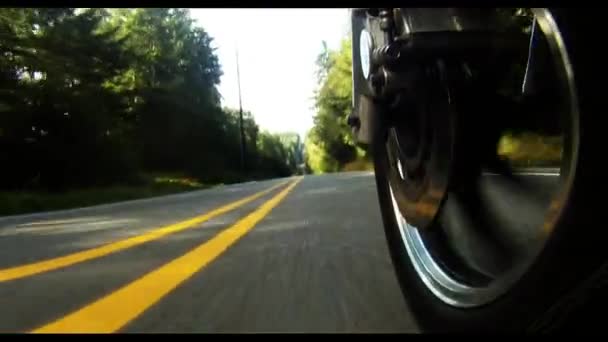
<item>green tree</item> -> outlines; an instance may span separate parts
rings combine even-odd
[[[76,12],[70,9],[3,9],[0,15],[5,34],[0,45],[3,51],[1,66],[3,76],[0,102],[4,103],[1,123],[3,155],[6,186],[23,186],[38,183],[50,188],[62,188],[70,184],[82,185],[90,181],[90,173],[97,173],[96,182],[110,181],[129,173],[124,156],[114,150],[120,141],[112,136],[121,112],[120,99],[102,86],[103,82],[121,72],[127,64],[122,58],[120,43],[114,40],[110,33],[98,32],[97,27],[107,14],[104,10],[94,9]]]
[[[287,176],[293,173],[292,172],[287,164],[288,156],[288,151],[286,147],[282,142],[280,136],[277,134],[272,134],[263,130],[259,136],[258,146],[259,154],[259,169],[262,174],[282,176]]]
[[[279,133],[278,136],[281,143],[286,150],[286,163],[292,173],[298,172],[298,166],[304,162],[303,157],[303,145],[300,137],[297,133],[289,132],[284,133]]]
[[[220,62],[211,46],[212,38],[201,28],[195,26],[186,9],[75,9],[71,8],[41,9],[6,9],[0,9],[0,163],[0,189],[43,188],[61,190],[75,187],[139,181],[142,173],[178,173],[205,181],[222,181],[263,175],[267,177],[287,174],[292,170],[291,152],[273,135],[261,133],[251,113],[244,113],[244,123],[247,169],[241,170],[238,112],[220,107],[220,98],[217,88],[222,74]]]
[[[342,41],[340,49],[336,51],[327,50],[325,45],[317,60],[319,80],[320,86],[315,95],[316,112],[313,128],[308,132],[305,143],[306,149],[307,163],[313,172],[332,172],[339,171],[346,164],[355,160],[361,156],[361,150],[356,147],[351,131],[346,122],[347,117],[351,110],[352,104],[352,63],[351,42],[349,38]]]

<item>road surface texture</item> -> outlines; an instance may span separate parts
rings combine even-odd
[[[58,212],[0,218],[0,332],[364,332],[418,332],[417,328],[399,289],[389,256],[381,222],[373,174],[368,171],[328,175],[297,177],[239,184],[175,195]]]

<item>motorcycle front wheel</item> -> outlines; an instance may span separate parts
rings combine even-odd
[[[432,102],[444,101],[449,113],[437,116],[425,125],[416,120],[414,127],[426,127],[412,136],[412,120],[406,133],[396,125],[382,125],[373,149],[377,189],[389,249],[404,296],[423,331],[549,331],[564,326],[564,322],[601,291],[606,259],[606,234],[594,208],[593,197],[598,185],[597,173],[602,153],[597,144],[598,115],[591,104],[595,92],[588,48],[580,39],[598,34],[577,12],[543,9],[535,11],[535,24],[548,48],[547,61],[555,75],[551,80],[550,91],[536,96],[549,105],[535,107],[539,112],[555,111],[555,119],[533,118],[533,114],[519,115],[524,121],[533,122],[519,135],[507,130],[502,131],[498,145],[496,163],[486,163],[485,168],[469,168],[465,165],[472,160],[467,154],[481,153],[482,149],[468,150],[487,127],[498,120],[490,119],[472,130],[474,122],[452,106],[449,95],[440,100],[431,96]],[[421,192],[445,172],[446,164],[450,170],[440,201],[430,203],[433,218],[426,227],[417,227],[411,223],[422,220],[411,216],[416,210],[424,214],[426,206],[416,202]],[[454,152],[449,161],[436,162],[445,155],[432,156],[439,149],[436,144],[444,144],[443,150]],[[427,137],[452,132],[457,132],[439,142]],[[451,146],[455,141],[465,141],[464,148]],[[489,111],[500,104],[490,102],[486,104]],[[437,123],[442,118],[459,122]],[[434,173],[425,180],[425,173]],[[544,131],[542,125],[552,127]],[[532,153],[535,148],[543,152]]]

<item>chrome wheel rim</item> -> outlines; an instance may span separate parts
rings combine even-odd
[[[524,275],[541,251],[548,237],[522,260],[505,272],[483,285],[475,285],[456,277],[442,266],[442,262],[432,253],[425,240],[424,233],[409,224],[398,208],[393,186],[387,181],[391,199],[392,207],[402,242],[413,267],[419,278],[430,292],[437,298],[448,305],[463,308],[470,308],[485,305],[499,298],[510,290],[518,280]],[[569,120],[567,149],[564,153],[559,172],[560,183],[556,191],[557,195],[553,197],[544,217],[543,225],[549,233],[560,217],[561,213],[569,194],[576,164],[578,147],[578,106],[572,69],[564,43],[556,23],[550,12],[544,9],[534,10],[536,23],[546,37],[553,58],[557,57],[556,65],[569,97],[567,101],[568,105],[567,115]],[[397,165],[401,168],[401,160],[397,160]]]

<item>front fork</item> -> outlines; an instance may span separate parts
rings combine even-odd
[[[538,30],[533,26],[532,34],[518,33],[507,33],[497,30],[502,23],[493,9],[480,10],[445,8],[413,9],[402,9],[385,8],[381,9],[351,9],[353,72],[353,110],[347,120],[353,131],[356,141],[363,145],[370,145],[389,120],[385,117],[392,107],[404,108],[397,103],[410,100],[415,101],[417,85],[425,83],[424,73],[419,71],[425,66],[441,60],[462,61],[485,59],[494,63],[502,58],[509,58],[523,54],[528,56],[522,92],[533,91],[535,75],[530,72],[534,63],[532,51],[538,39]]]

